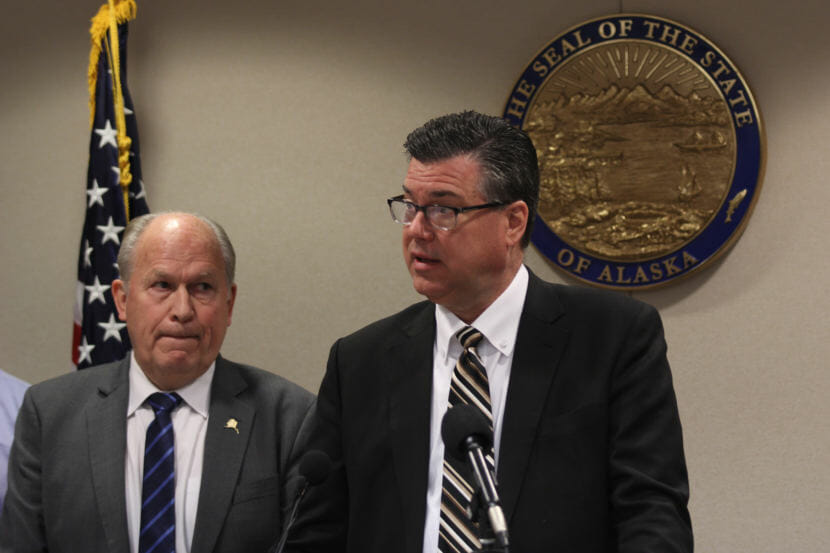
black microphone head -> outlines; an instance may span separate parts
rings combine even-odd
[[[309,485],[316,485],[324,481],[328,476],[332,468],[332,463],[330,457],[322,451],[318,450],[310,450],[305,453],[300,462],[299,467],[299,473],[305,478]]]
[[[447,449],[455,458],[462,460],[471,446],[476,445],[485,449],[489,448],[492,443],[492,432],[488,421],[478,408],[468,404],[460,404],[449,408],[443,418],[441,428],[442,438]]]

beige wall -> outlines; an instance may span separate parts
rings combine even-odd
[[[334,0],[143,2],[131,28],[129,81],[139,119],[144,176],[151,208],[197,210],[223,222],[238,248],[239,300],[224,350],[226,357],[263,366],[316,390],[334,339],[416,300],[399,253],[399,229],[390,221],[383,199],[398,192],[406,166],[400,146],[407,132],[431,116],[467,108],[498,114],[517,76],[536,51],[563,29],[592,17],[621,11],[653,13],[691,25],[720,46],[747,76],[765,118],[768,149],[766,177],[755,211],[741,240],[709,270],[671,287],[637,295],[662,310],[684,428],[692,491],[691,508],[699,552],[762,553],[830,551],[830,395],[826,240],[829,236],[827,179],[830,133],[828,8],[823,0],[795,2],[707,0],[566,1],[558,0],[390,3],[379,0],[348,4]],[[82,221],[88,137],[86,103],[87,21],[98,8],[98,0],[46,1],[5,2],[0,27],[0,256],[1,260],[0,367],[33,382],[68,371],[75,272]],[[532,248],[527,264],[546,279],[563,281]]]

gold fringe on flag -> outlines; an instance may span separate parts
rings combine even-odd
[[[95,92],[98,75],[98,63],[102,50],[102,42],[106,45],[109,64],[112,74],[115,121],[117,133],[118,155],[120,176],[119,181],[124,197],[124,204],[126,219],[129,223],[129,186],[132,181],[129,159],[131,140],[126,131],[123,94],[121,88],[119,43],[118,36],[118,24],[127,22],[135,18],[137,9],[135,0],[108,0],[108,4],[102,5],[97,14],[92,18],[90,27],[91,47],[88,75],[90,115],[90,129],[94,123],[96,96]],[[109,39],[105,42],[104,37],[109,32]]]

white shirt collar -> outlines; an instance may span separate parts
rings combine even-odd
[[[488,306],[485,310],[471,325],[481,332],[487,341],[504,356],[511,356],[515,345],[518,327],[525,299],[529,279],[527,269],[522,264],[510,284],[495,301]],[[446,359],[449,353],[453,343],[460,348],[454,337],[457,332],[467,325],[448,309],[440,305],[436,305],[435,317],[436,321],[436,343],[438,355]]]
[[[207,419],[209,407],[210,390],[215,369],[215,360],[204,373],[191,383],[175,391],[180,395],[186,404]],[[132,416],[138,408],[142,406],[147,398],[152,394],[160,391],[147,377],[136,361],[134,353],[132,351],[129,372],[129,395],[127,417]]]

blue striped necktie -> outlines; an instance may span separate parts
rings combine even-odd
[[[463,462],[456,459],[445,450],[443,473],[442,495],[439,524],[439,553],[464,553],[481,550],[478,526],[470,520],[467,511],[474,493],[473,479],[470,468]],[[464,349],[459,358],[451,378],[449,398],[449,408],[462,404],[469,404],[477,407],[489,422],[492,432],[492,415],[489,383],[485,368],[477,352],[477,347],[483,338],[482,333],[470,326],[466,326],[455,335]],[[493,451],[491,447],[485,454],[485,460],[492,473],[494,466]]]
[[[141,526],[138,553],[175,553],[175,467],[174,434],[171,418],[171,413],[183,400],[178,394],[157,392],[149,396],[147,402],[155,412],[155,419],[148,427],[146,436],[142,493]]]

